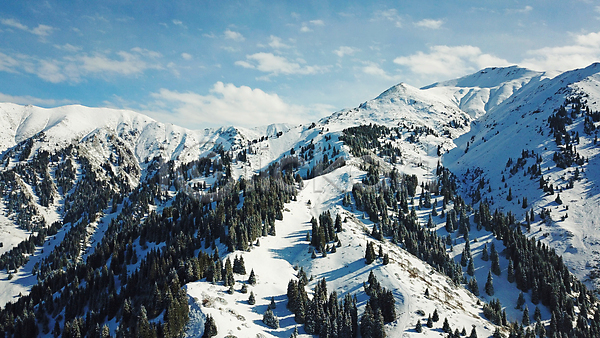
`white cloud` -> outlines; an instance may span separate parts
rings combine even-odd
[[[140,74],[149,69],[164,69],[156,59],[162,57],[160,53],[136,47],[128,51],[120,51],[116,53],[116,57],[106,53],[68,55],[60,59],[43,59],[22,54],[11,56],[0,53],[0,71],[16,73],[23,72],[33,74],[46,81],[54,83],[65,82],[79,82],[85,76],[93,76],[106,78],[115,75],[131,76]],[[72,45],[67,45],[71,47],[60,46],[56,48],[72,49]]]
[[[178,121],[185,120],[196,125],[232,125],[249,127],[280,122],[295,123],[305,122],[306,114],[308,110],[304,107],[286,103],[276,94],[269,94],[257,88],[253,89],[247,86],[238,87],[232,84],[226,84],[218,82],[213,85],[208,95],[203,95],[192,92],[180,92],[163,89],[156,93],[150,94],[157,100],[154,104],[158,107],[172,107]]]
[[[402,21],[396,9],[389,9],[385,10],[379,10],[374,12],[373,17],[370,21],[387,21],[392,22],[394,23],[396,27],[402,27]]]
[[[19,68],[21,64],[22,63],[12,57],[0,52],[0,71],[15,73],[17,72],[17,68]]]
[[[324,26],[325,24],[323,20],[317,19],[319,20],[311,20],[307,22],[303,22],[301,27],[299,31],[305,33],[313,31],[309,26],[311,25],[314,26]]]
[[[176,25],[183,26],[183,22],[179,20],[174,19],[173,21],[172,19],[172,23]]]
[[[439,29],[442,25],[444,22],[443,20],[425,19],[422,20],[415,23],[416,26],[425,28],[434,29]]]
[[[192,60],[193,56],[192,58],[192,55],[184,52],[184,53],[181,54],[181,57],[185,60]]]
[[[226,29],[224,33],[225,39],[228,39],[233,40],[237,42],[241,42],[245,40],[244,36],[240,33],[235,31],[232,31],[228,29]]]
[[[7,94],[0,93],[0,102],[8,102],[25,105],[31,104],[32,105],[42,106],[49,107],[54,107],[60,105],[70,104],[75,102],[70,100],[66,100],[44,99],[38,98],[26,95],[27,96],[15,96]]]
[[[12,19],[2,19],[0,22],[1,23],[4,25],[22,30],[27,31],[29,31],[29,28],[16,20]]]
[[[290,48],[290,46],[282,42],[282,39],[278,37],[271,35],[270,38],[269,46],[275,49],[285,49]]]
[[[525,67],[537,70],[545,70],[550,71],[557,70],[564,71],[577,68],[585,67],[600,60],[600,32],[594,32],[586,34],[574,36],[574,43],[570,45],[551,47],[547,47],[535,50],[531,50],[527,52],[528,57],[519,64]]]
[[[461,46],[451,46],[439,45],[430,47],[429,53],[424,53],[420,51],[413,55],[402,57],[397,57],[393,62],[399,65],[408,67],[411,72],[420,75],[441,75],[447,77],[459,76],[471,72],[487,67],[494,66],[507,66],[511,64],[507,61],[489,54],[484,53],[477,47],[467,45]]]
[[[522,14],[526,14],[532,11],[534,7],[527,5],[523,8],[515,9],[508,9],[506,12],[510,14],[515,13]]]
[[[332,52],[339,56],[337,57],[343,57],[346,55],[351,55],[361,50],[353,47],[345,46],[341,46],[337,49]]]
[[[255,69],[275,76],[281,74],[287,75],[296,74],[312,74],[324,72],[327,68],[316,66],[304,66],[300,64],[303,60],[299,63],[290,61],[284,57],[275,55],[271,53],[260,52],[250,55],[246,55],[246,61],[236,61],[235,64],[246,68]]]
[[[375,63],[370,62],[366,62],[366,66],[362,67],[362,72],[366,74],[375,76],[388,80],[396,81],[400,80],[400,76],[394,76],[390,75],[377,64]]]
[[[4,25],[31,33],[40,37],[45,37],[52,33],[56,28],[46,25],[40,24],[36,27],[31,29],[27,26],[22,24],[18,21],[14,19],[1,19],[0,22]]]
[[[81,47],[74,46],[68,43],[67,43],[63,45],[54,45],[55,48],[61,50],[62,50],[73,53],[77,52],[81,50]]]

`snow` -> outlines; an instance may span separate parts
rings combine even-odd
[[[277,235],[259,239],[261,244],[248,251],[227,254],[232,260],[235,255],[243,255],[247,272],[255,270],[259,282],[248,289],[256,294],[256,305],[247,305],[248,295],[238,291],[249,275],[236,275],[235,293],[230,295],[224,286],[200,281],[186,284],[191,309],[188,336],[200,336],[207,313],[215,318],[219,331],[218,337],[235,336],[289,337],[295,326],[293,315],[285,308],[287,284],[301,266],[313,279],[308,288],[323,277],[327,280],[328,290],[336,290],[341,298],[346,292],[358,295],[360,315],[367,299],[361,287],[372,270],[382,285],[395,293],[398,319],[385,327],[389,337],[438,336],[445,316],[453,328],[477,326],[478,336],[489,336],[495,327],[485,320],[475,297],[396,245],[386,242],[381,244],[392,262],[384,267],[379,260],[369,266],[364,264],[364,250],[368,241],[374,241],[366,233],[372,225],[361,213],[341,206],[341,198],[364,173],[358,169],[364,159],[352,157],[339,138],[345,128],[371,123],[401,128],[401,137],[393,141],[403,154],[395,166],[401,173],[418,175],[419,182],[434,181],[438,146],[444,154],[440,161],[462,179],[463,195],[469,203],[468,191],[479,182],[464,173],[481,168],[481,177],[488,180],[492,189],[482,195],[493,203],[492,208],[513,212],[523,222],[525,212],[532,208],[537,216],[528,235],[542,240],[561,254],[573,273],[591,287],[597,287],[600,282],[590,279],[591,274],[600,272],[600,192],[597,181],[600,176],[600,148],[584,135],[581,121],[570,126],[568,130],[579,131],[582,137],[577,151],[590,161],[581,168],[581,177],[571,189],[561,191],[562,206],[553,201],[557,196],[545,195],[538,187],[538,182],[521,173],[509,175],[506,165],[508,158],[517,159],[523,149],[532,149],[543,158],[543,176],[562,189],[575,168],[561,169],[555,167],[551,157],[558,148],[548,134],[545,119],[572,94],[583,94],[592,110],[600,110],[600,63],[585,68],[558,74],[537,72],[517,67],[489,68],[459,79],[434,84],[420,89],[401,83],[356,108],[339,111],[310,125],[276,124],[254,128],[226,127],[217,129],[193,130],[159,122],[132,111],[74,105],[48,109],[0,102],[0,156],[20,142],[41,132],[45,135],[35,142],[32,154],[39,149],[57,150],[76,142],[97,166],[105,163],[114,150],[113,138],[134,155],[134,165],[142,171],[141,177],[126,172],[133,187],[148,173],[145,162],[159,156],[165,161],[174,160],[177,165],[206,156],[218,145],[233,153],[233,177],[248,177],[304,146],[315,144],[314,158],[300,165],[302,175],[326,154],[329,147],[336,147],[347,161],[346,166],[305,182],[296,200],[285,205],[284,220],[276,222]],[[339,237],[343,245],[335,252],[312,260],[305,235],[311,228],[309,220],[326,210],[348,219]],[[0,271],[0,305],[12,300],[20,293],[27,293],[35,281],[33,265],[43,259],[68,231],[67,226],[46,242],[9,281],[6,272]],[[502,275],[494,278],[494,286],[510,320],[520,320],[522,312],[513,308],[519,292],[506,280],[507,260],[500,254]],[[15,227],[2,211],[0,215],[1,254],[30,234]],[[85,257],[101,239],[114,214],[106,213],[91,226]],[[471,247],[475,261],[479,260],[483,244],[493,242],[500,253],[503,245],[486,232],[473,230]],[[281,328],[273,331],[262,323],[262,316],[271,298],[275,297]],[[48,209],[35,205],[48,224],[60,219],[61,195]],[[436,308],[441,319],[432,330],[423,325],[424,334],[414,332],[416,321],[425,319]],[[490,264],[478,262],[475,276],[479,283],[482,301],[490,301],[483,288]],[[433,135],[422,136],[414,143],[407,141],[414,127],[427,127],[434,131]],[[550,208],[553,222],[542,223],[539,218],[540,208]],[[189,182],[215,184],[216,173],[209,177],[195,177]],[[453,256],[459,257],[465,241],[455,238]],[[247,162],[236,161],[237,152],[248,149]],[[506,201],[507,189],[501,179],[503,175],[514,196],[512,201]],[[435,219],[438,234],[445,235],[443,219]],[[417,210],[421,223],[427,222],[428,210]],[[135,241],[136,253],[142,258],[150,248],[142,249]],[[524,210],[518,202],[527,197],[530,206]],[[379,160],[384,171],[391,171],[392,165]],[[526,294],[527,305],[532,315],[535,307]],[[158,212],[170,202],[158,201]],[[551,315],[541,306],[543,320]],[[130,273],[138,266],[133,264],[127,267]],[[425,289],[429,289],[430,298],[424,296]],[[117,324],[111,322],[112,333]],[[301,336],[307,336],[300,326]]]
[[[349,293],[358,295],[359,315],[363,310],[368,298],[364,292],[363,285],[367,280],[370,271],[374,272],[383,287],[392,290],[396,299],[397,320],[385,326],[389,337],[409,337],[418,334],[413,330],[417,320],[426,320],[428,315],[438,308],[441,320],[431,329],[424,327],[425,336],[438,337],[443,318],[447,317],[452,327],[467,327],[470,333],[471,325],[476,325],[479,334],[490,335],[494,327],[480,317],[481,307],[476,305],[477,300],[463,288],[455,286],[448,278],[436,272],[429,266],[390,242],[382,243],[384,251],[390,254],[390,264],[383,266],[380,259],[370,265],[364,264],[364,252],[367,241],[375,241],[363,231],[373,225],[369,222],[361,220],[356,213],[342,208],[340,190],[348,191],[364,174],[351,166],[347,166],[305,182],[305,186],[294,201],[286,204],[283,221],[276,221],[277,236],[260,237],[260,246],[253,246],[249,252],[236,252],[226,255],[232,260],[237,255],[242,255],[248,275],[237,276],[234,295],[227,294],[227,287],[202,281],[187,284],[187,291],[205,315],[212,315],[219,329],[217,337],[231,335],[252,337],[262,333],[266,337],[289,337],[296,325],[293,319],[293,314],[286,309],[286,296],[288,280],[295,278],[297,272],[293,267],[301,267],[313,278],[308,287],[312,290],[316,282],[325,277],[329,291],[336,290],[340,298]],[[337,234],[343,246],[325,257],[311,258],[309,243],[305,241],[306,232],[311,230],[310,219],[328,210],[349,220],[343,224],[344,231]],[[274,312],[279,318],[281,328],[276,330],[269,328],[262,323],[262,315],[270,302],[272,296],[278,305]],[[257,285],[247,287],[256,295],[256,303],[253,307],[247,304],[248,294],[239,293],[241,284],[245,283],[252,268],[257,276]],[[192,319],[188,336],[193,336],[197,326]],[[302,327],[298,326],[302,337],[307,337]],[[424,296],[426,287],[430,293],[429,299]],[[427,314],[421,317],[419,309]]]

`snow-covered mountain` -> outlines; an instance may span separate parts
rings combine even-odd
[[[132,111],[71,106],[48,109],[0,102],[0,234],[0,303],[23,301],[24,314],[13,322],[15,307],[7,306],[0,313],[0,331],[16,336],[62,334],[67,337],[77,330],[96,333],[168,336],[182,331],[185,317],[191,318],[187,330],[189,337],[202,333],[209,314],[219,329],[217,336],[289,337],[297,324],[301,336],[319,332],[296,323],[298,309],[286,308],[290,280],[298,280],[306,272],[310,299],[317,296],[322,278],[341,301],[346,294],[354,295],[359,318],[374,304],[363,287],[372,271],[382,287],[393,291],[395,318],[384,325],[389,337],[420,335],[440,336],[445,318],[453,331],[465,328],[481,337],[520,328],[501,321],[518,321],[528,329],[551,328],[558,322],[585,326],[579,331],[559,327],[575,336],[596,331],[592,318],[600,316],[596,299],[585,287],[597,290],[600,273],[600,213],[600,160],[596,134],[600,121],[600,64],[559,74],[536,72],[517,67],[489,68],[461,78],[418,88],[402,83],[352,109],[343,110],[307,125],[280,124],[254,128],[227,127],[197,131],[162,123]],[[521,279],[525,265],[543,253],[552,264],[543,282],[529,270],[529,285]],[[335,232],[325,229],[322,245],[315,245],[316,226],[328,223],[326,214],[344,221]],[[207,281],[227,273],[226,261],[239,257],[245,260],[247,270],[221,280]],[[280,328],[269,328],[261,319],[273,298]],[[535,255],[526,256],[514,246],[526,240],[540,240]],[[381,247],[382,256],[367,265],[364,258],[368,242]],[[481,305],[497,299],[503,304],[494,314]],[[341,318],[318,324],[342,329]],[[438,312],[441,320],[426,326],[427,316]],[[248,304],[242,285],[255,296],[255,304]],[[259,276],[256,284],[247,283],[251,269]],[[539,307],[529,326],[525,313]],[[482,225],[488,207],[492,229]],[[485,259],[492,246],[500,255]],[[140,278],[151,278],[155,285],[140,284]],[[556,299],[538,298],[561,290]],[[424,333],[415,332],[418,321]]]

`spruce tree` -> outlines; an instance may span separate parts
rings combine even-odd
[[[365,262],[366,264],[370,264],[375,260],[376,256],[375,251],[373,247],[373,243],[368,241],[365,254]]]
[[[252,269],[248,279],[248,283],[251,285],[255,285],[257,281],[256,282],[256,277],[253,269]]]
[[[471,276],[475,275],[474,274],[474,265],[472,257],[469,261],[467,269],[467,274]]]
[[[489,256],[488,252],[487,243],[485,243],[483,248],[482,251],[481,258],[483,261],[487,261],[489,260]]]
[[[527,306],[525,306],[525,308],[523,312],[522,321],[521,321],[523,326],[529,326],[530,324],[529,311]]]
[[[445,318],[443,323],[443,327],[442,328],[443,332],[447,333],[451,333],[452,331],[448,321],[447,318]]]
[[[209,338],[217,335],[218,331],[215,320],[214,319],[211,315],[208,315],[206,321],[205,321],[203,338]]]
[[[248,299],[248,304],[250,305],[254,305],[256,301],[255,298],[255,296],[252,290],[250,293],[250,295]]]
[[[438,309],[434,309],[434,311],[432,317],[433,322],[435,322],[439,321],[439,314],[437,310]]]
[[[523,292],[520,292],[517,301],[516,308],[518,309],[522,309],[522,307],[525,303],[525,300]]]
[[[472,330],[470,334],[469,338],[477,338],[477,333],[475,325],[473,325]]]
[[[270,308],[263,314],[263,323],[268,326],[274,329],[278,329],[279,327],[279,321]]]
[[[493,296],[494,294],[493,278],[492,277],[491,271],[489,271],[488,274],[487,281],[485,285],[485,289],[486,293],[490,296]]]
[[[418,319],[416,324],[415,331],[418,333],[422,333],[423,329],[422,328],[421,320],[419,319]]]
[[[433,326],[433,321],[431,315],[431,313],[428,317],[428,319],[426,324],[428,328],[432,328]]]

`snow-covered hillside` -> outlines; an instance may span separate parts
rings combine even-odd
[[[453,331],[476,332],[479,337],[520,329],[517,321],[527,329],[552,328],[556,321],[587,321],[600,314],[594,297],[575,279],[571,280],[562,263],[590,288],[598,287],[600,234],[600,160],[595,128],[600,125],[600,64],[556,75],[515,67],[485,69],[471,75],[418,89],[401,83],[353,109],[343,110],[307,125],[279,124],[254,128],[226,127],[196,131],[160,122],[131,111],[73,106],[46,109],[0,102],[0,231],[3,235],[0,262],[0,303],[23,301],[24,318],[11,323],[12,306],[0,311],[0,329],[16,335],[34,327],[37,335],[70,334],[71,330],[137,334],[153,332],[166,336],[182,331],[184,314],[189,317],[188,336],[201,334],[208,314],[219,328],[217,337],[289,337],[297,324],[301,336],[309,336],[286,306],[288,281],[298,279],[300,270],[313,277],[306,286],[309,296],[323,278],[341,301],[347,293],[355,295],[359,319],[371,303],[363,285],[372,273],[394,296],[396,317],[384,324],[388,337],[441,336],[444,318]],[[555,258],[539,243],[535,255],[548,254],[553,268],[543,281],[529,270],[529,282],[511,281],[511,275],[523,273],[519,254],[509,240],[525,241],[520,232],[555,249],[563,258]],[[326,213],[344,220],[342,227],[319,246],[306,240],[320,236],[312,222]],[[247,274],[235,274],[233,294],[227,284],[225,260],[243,256]],[[281,328],[269,328],[261,320],[273,296]],[[365,265],[367,243],[375,243],[388,256]],[[482,227],[482,211],[489,207],[495,228]],[[540,288],[558,293],[557,299],[539,299]],[[241,292],[253,268],[259,281]],[[442,320],[427,327],[427,317],[436,311]],[[496,299],[503,305],[485,314]],[[538,309],[531,324],[526,311]],[[256,304],[247,304],[250,291],[256,296]],[[83,324],[86,313],[96,329]],[[342,319],[329,319],[329,330]],[[495,258],[485,258],[492,246]],[[155,284],[139,283],[147,277]]]

